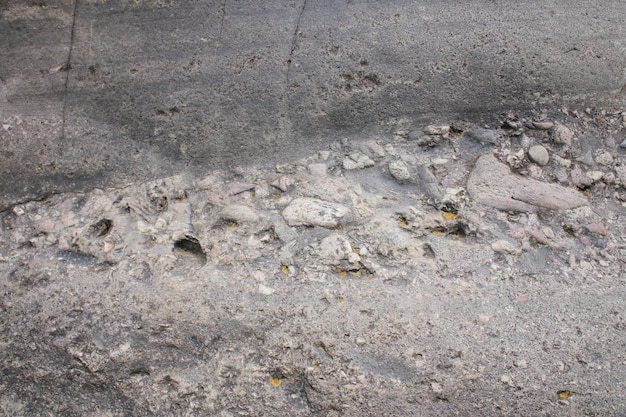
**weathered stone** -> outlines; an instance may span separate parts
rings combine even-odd
[[[594,158],[596,163],[601,165],[608,166],[612,164],[614,160],[613,156],[609,152],[604,150],[600,150],[600,151],[596,153],[595,158]]]
[[[429,125],[425,127],[424,126],[423,132],[428,135],[444,135],[450,132],[450,126],[446,125]]]
[[[359,152],[355,152],[344,158],[343,163],[343,168],[347,170],[361,169],[371,167],[375,165],[375,162],[366,155]]]
[[[540,145],[535,145],[529,148],[528,155],[530,160],[535,163],[541,166],[547,165],[549,161],[549,154],[546,148]]]
[[[239,223],[253,223],[259,220],[259,217],[255,210],[247,206],[241,205],[231,205],[223,208],[220,214],[220,219],[228,221],[233,221]]]
[[[598,234],[604,236],[608,233],[607,229],[603,224],[599,223],[591,223],[586,225],[586,229],[591,233]]]
[[[340,261],[346,259],[349,254],[353,253],[351,245],[347,238],[339,234],[333,233],[321,240],[318,246],[318,254],[322,262],[333,265],[338,265]]]
[[[521,247],[518,246],[509,241],[505,240],[498,240],[491,245],[492,250],[499,253],[516,254],[520,254],[522,251]]]
[[[558,124],[554,126],[551,132],[551,138],[555,143],[570,146],[574,137],[574,133],[570,129],[562,125]]]
[[[589,171],[584,174],[593,182],[591,183],[595,183],[601,180],[602,179],[604,175],[602,171]]]
[[[533,122],[532,124],[535,129],[542,130],[548,130],[554,127],[554,123],[550,121],[540,121],[538,122]]]
[[[400,160],[396,160],[389,163],[388,168],[390,173],[393,177],[399,181],[405,181],[410,179],[411,177],[408,167],[404,161]]]
[[[583,205],[587,202],[578,192],[559,185],[545,183],[538,180],[521,177],[512,173],[506,165],[500,162],[492,155],[484,155],[478,159],[466,185],[470,196],[483,204],[503,210],[534,212],[539,207],[553,209],[568,209]]]
[[[329,228],[337,227],[342,221],[350,218],[351,214],[351,210],[346,206],[339,204],[312,198],[298,198],[293,201],[283,210],[282,215],[289,226],[317,226]]]
[[[464,132],[463,137],[467,138],[479,143],[486,144],[498,144],[500,136],[498,132],[494,130],[488,129],[479,128],[475,128]]]
[[[573,185],[580,187],[586,187],[590,186],[593,182],[591,178],[590,178],[584,173],[580,167],[575,167],[570,173],[570,177]]]

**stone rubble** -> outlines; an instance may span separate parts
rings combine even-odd
[[[405,391],[419,380],[427,383],[417,398],[453,398],[459,394],[454,382],[444,382],[444,369],[461,369],[455,378],[477,378],[488,373],[506,389],[522,387],[524,377],[505,367],[492,371],[472,365],[466,355],[479,361],[476,349],[453,341],[460,354],[438,358],[430,376],[415,377],[426,364],[413,334],[439,335],[444,294],[479,294],[508,280],[528,292],[543,281],[558,285],[569,280],[594,280],[622,276],[626,255],[626,167],[623,148],[599,145],[583,163],[578,121],[566,118],[556,121],[510,116],[499,126],[488,129],[460,123],[430,125],[408,134],[361,143],[343,143],[315,155],[271,169],[251,167],[215,171],[200,179],[184,174],[120,188],[54,196],[14,206],[1,214],[0,265],[4,295],[0,302],[3,314],[9,314],[13,333],[27,334],[34,325],[43,325],[56,348],[47,347],[44,336],[31,343],[42,352],[61,352],[75,380],[92,381],[123,367],[127,372],[120,383],[135,396],[172,412],[159,392],[191,407],[190,398],[204,398],[194,406],[199,413],[226,410],[224,402],[254,404],[273,416],[275,403],[299,416],[306,408],[324,413],[367,398],[364,387],[386,382]],[[491,325],[506,313],[473,311],[468,333]],[[179,332],[197,325],[221,336],[180,339]],[[21,335],[3,344],[5,352],[23,347]],[[84,326],[70,317],[82,317],[93,308],[93,324]],[[206,381],[209,373],[220,382],[222,400]],[[35,308],[37,295],[60,300]],[[201,352],[208,347],[222,356],[219,362]],[[459,320],[467,307],[459,297]],[[493,341],[505,337],[499,330],[493,330]],[[386,308],[390,306],[401,314],[394,319]],[[91,269],[98,280],[85,279]],[[386,335],[378,343],[374,332]],[[389,340],[397,340],[397,347],[389,348]],[[15,318],[24,314],[31,323]],[[571,320],[566,313],[559,320]]]

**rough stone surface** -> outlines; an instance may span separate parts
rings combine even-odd
[[[65,193],[13,205],[0,212],[0,413],[12,417],[53,416],[375,416],[476,415],[494,416],[619,415],[626,407],[626,371],[623,366],[626,284],[626,194],[621,182],[623,149],[586,138],[609,138],[621,129],[622,117],[590,111],[571,116],[557,110],[549,115],[582,137],[568,149],[556,145],[550,149],[571,163],[537,167],[524,158],[523,135],[548,136],[528,123],[545,118],[543,109],[528,115],[511,111],[505,116],[516,123],[493,122],[500,142],[464,152],[461,131],[486,125],[482,122],[437,120],[455,127],[436,147],[421,147],[397,134],[375,139],[384,151],[374,154],[354,142],[336,141],[326,149],[272,166],[255,165],[216,169],[202,176],[179,175],[117,187]],[[559,170],[568,178],[575,171],[604,173],[597,181],[577,191],[574,185],[554,187]],[[389,164],[400,159],[415,169],[416,181],[400,182],[389,174]],[[357,149],[375,162],[369,169],[344,170],[343,161]],[[588,152],[610,152],[615,164],[604,167],[591,158],[587,165],[571,159]],[[546,210],[537,205],[553,198],[570,202],[584,195],[578,208]],[[521,151],[513,172],[501,162]],[[511,210],[510,202],[531,206],[529,211]],[[405,128],[422,132],[422,124]],[[493,207],[498,198],[509,203]]]
[[[570,146],[574,137],[573,132],[567,127],[560,124],[556,124],[552,130],[551,135],[552,140],[556,143],[565,145]]]
[[[407,165],[401,160],[396,160],[389,163],[388,168],[390,173],[393,177],[399,181],[406,181],[410,179],[411,175]]]
[[[491,155],[484,155],[478,159],[469,177],[467,187],[471,196],[484,204],[504,210],[521,211],[536,211],[538,207],[554,209],[567,209],[576,207],[586,204],[584,197],[577,191],[560,186],[518,176],[510,172],[509,168]]]
[[[349,218],[351,212],[349,208],[339,204],[312,198],[298,198],[290,203],[283,211],[282,214],[286,221],[291,226],[317,226],[329,228],[333,228],[339,226],[341,222]]]
[[[626,32],[617,20],[624,14],[624,0],[604,0],[601,7],[593,7],[588,0],[558,0],[548,3],[477,2],[473,3],[399,0],[388,2],[250,0],[234,1],[89,1],[59,0],[41,1],[7,0],[0,2],[0,95],[1,177],[13,180],[0,182],[0,207],[58,192],[131,183],[172,175],[187,170],[203,176],[213,169],[253,163],[277,163],[284,159],[297,160],[304,151],[314,152],[343,137],[373,139],[424,122],[439,126],[449,117],[491,116],[517,108],[576,106],[623,103]],[[541,113],[529,120],[543,120]]]

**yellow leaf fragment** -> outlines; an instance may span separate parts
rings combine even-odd
[[[283,265],[281,269],[284,274],[288,275],[289,273],[289,267],[285,265]]]
[[[340,303],[344,301],[344,298],[340,296],[339,295],[336,299],[338,303]]]
[[[271,376],[269,378],[270,382],[274,387],[278,387],[282,384],[282,380],[279,378],[275,378]]]
[[[400,226],[404,227],[408,226],[408,224],[405,218],[401,216],[397,218],[397,222]]]
[[[568,399],[573,393],[567,390],[562,390],[564,391],[559,391],[558,394],[560,399]]]
[[[433,230],[432,233],[435,236],[439,236],[443,233],[439,230]]]
[[[442,211],[442,216],[447,220],[453,220],[457,219],[458,215],[458,214],[450,212]]]

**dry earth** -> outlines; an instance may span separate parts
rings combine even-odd
[[[393,136],[355,142],[342,141],[315,155],[274,167],[242,167],[216,171],[203,178],[182,175],[119,188],[58,195],[18,205],[0,214],[0,414],[10,416],[453,416],[626,416],[626,226],[623,219],[626,212],[626,111],[562,111],[503,116],[487,126],[461,120],[430,126],[411,126]]]

